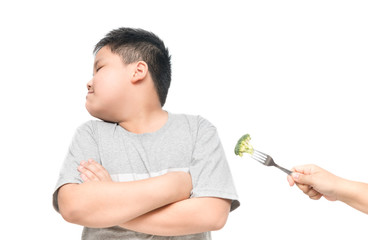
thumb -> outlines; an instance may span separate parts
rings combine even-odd
[[[295,172],[294,171],[291,175],[295,182],[302,184],[309,185],[313,185],[312,176],[310,175],[306,175],[299,173]]]

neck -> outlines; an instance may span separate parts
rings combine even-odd
[[[152,109],[148,111],[146,110],[139,111],[131,115],[127,120],[120,122],[119,121],[119,125],[128,131],[134,133],[138,134],[154,132],[158,130],[163,127],[166,123],[168,119],[168,113],[161,108],[153,110]]]

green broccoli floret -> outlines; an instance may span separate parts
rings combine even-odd
[[[235,151],[234,149],[235,154],[240,156],[241,157],[242,157],[244,152],[245,153],[253,154],[254,150],[252,146],[251,146],[249,142],[251,139],[250,135],[249,134],[245,134],[239,139],[235,147]]]

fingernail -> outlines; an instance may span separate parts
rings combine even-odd
[[[82,166],[78,166],[78,170],[81,171],[82,171],[84,167]]]
[[[93,159],[89,159],[88,162],[91,163],[93,162]]]
[[[292,176],[294,179],[298,179],[300,175],[301,174],[293,172],[292,175]]]
[[[80,164],[81,165],[83,166],[87,164],[86,163],[85,161],[81,161]]]

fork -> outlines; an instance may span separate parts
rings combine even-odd
[[[293,172],[280,166],[275,163],[271,156],[270,156],[266,154],[261,152],[254,149],[254,151],[252,155],[251,156],[253,159],[267,166],[274,166],[278,168],[283,171],[289,175]]]

